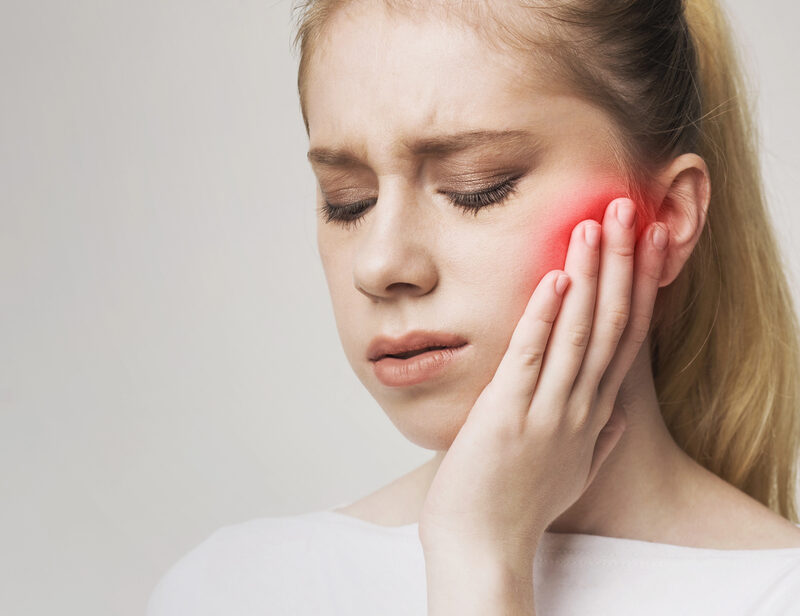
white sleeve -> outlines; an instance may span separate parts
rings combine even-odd
[[[794,560],[788,562],[783,570],[776,577],[775,581],[766,589],[753,612],[753,616],[783,616],[795,614],[800,614],[800,560]]]
[[[261,520],[254,523],[239,523],[218,529],[169,568],[153,589],[146,608],[146,616],[225,616],[262,614],[294,616],[292,606],[302,604],[304,597],[308,597],[305,575],[298,575],[308,561],[304,549],[308,542],[283,532],[285,525],[279,520]]]
[[[213,565],[213,553],[220,531],[218,530],[182,557],[169,568],[159,580],[150,595],[145,612],[146,616],[196,616],[215,613],[209,610],[209,606],[202,595],[202,589],[208,587],[209,575]]]

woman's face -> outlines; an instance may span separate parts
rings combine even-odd
[[[529,62],[525,65],[517,54],[499,52],[483,42],[473,30],[435,16],[410,18],[388,12],[377,3],[358,3],[336,14],[307,74],[305,104],[309,130],[311,164],[319,182],[318,206],[363,203],[359,219],[349,225],[318,215],[318,246],[344,351],[356,374],[399,430],[411,441],[427,449],[448,449],[480,393],[492,378],[534,288],[549,270],[563,268],[571,229],[586,217],[601,220],[607,203],[626,192],[611,149],[612,125],[607,116],[587,103],[560,90]],[[377,379],[367,346],[378,335],[398,337],[412,330],[431,330],[461,335],[468,343],[440,374],[414,385],[389,386]],[[490,204],[477,212],[465,211],[459,204]],[[462,196],[489,190],[483,197]]]

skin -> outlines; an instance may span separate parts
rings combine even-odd
[[[443,597],[470,580],[451,574],[457,561],[429,558],[467,531],[476,533],[471,554],[492,554],[498,587],[527,574],[518,563],[529,558],[542,532],[584,533],[717,549],[759,549],[800,547],[800,529],[695,463],[675,443],[661,419],[646,348],[633,326],[642,319],[626,318],[625,332],[615,331],[608,315],[620,308],[650,319],[649,299],[630,294],[658,269],[650,291],[673,282],[690,255],[703,229],[709,200],[708,170],[700,157],[686,153],[666,163],[656,176],[654,204],[638,204],[669,231],[669,244],[661,257],[645,246],[652,220],[637,220],[635,230],[621,231],[606,207],[626,193],[611,151],[615,127],[603,112],[542,77],[533,63],[521,74],[519,58],[490,48],[474,32],[439,19],[408,19],[372,3],[359,3],[337,13],[309,68],[305,96],[312,166],[319,183],[318,205],[377,199],[350,229],[319,218],[317,240],[344,351],[357,376],[406,438],[437,453],[428,463],[341,511],[384,526],[420,522],[420,534]],[[398,335],[417,328],[459,333],[469,341],[468,351],[439,378],[411,387],[390,389],[378,381],[366,356],[369,341],[378,334]],[[553,308],[541,290],[539,310],[526,311],[555,270],[567,270],[572,281],[557,312],[571,315],[553,325],[554,351],[545,355],[541,373],[522,370],[511,354],[513,332]],[[434,151],[414,154],[405,144],[471,131],[508,131],[528,133],[509,144],[483,139],[475,147],[447,154]],[[512,196],[473,215],[463,213],[442,193],[478,191],[513,173],[522,175]],[[603,221],[601,244],[595,258],[573,246],[587,220]],[[588,319],[592,334],[581,354],[569,349],[569,332]],[[601,428],[610,417],[625,418],[605,441],[605,451],[592,456]],[[504,532],[527,538],[518,554],[497,549]],[[497,485],[504,485],[503,499],[514,503],[511,517],[497,516]],[[557,434],[543,417],[560,418],[574,428]],[[469,492],[471,516],[458,518],[456,504]],[[527,400],[515,393],[538,385],[549,394]],[[495,437],[511,426],[519,439],[510,444]],[[350,152],[350,162],[330,157],[333,152]],[[599,263],[597,274],[590,276],[592,257]],[[578,382],[579,397],[565,395]],[[603,390],[602,404],[589,395]],[[601,381],[606,365],[613,376]],[[498,369],[507,360],[513,368]]]

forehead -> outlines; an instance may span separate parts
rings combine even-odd
[[[380,3],[359,2],[347,6],[333,15],[309,62],[305,83],[304,99],[312,149],[317,145],[366,143],[377,138],[407,142],[422,135],[460,131],[503,130],[534,120],[546,121],[552,97],[563,93],[543,62],[491,43],[481,28],[472,27],[464,17],[450,18],[440,11],[396,11],[387,9]]]

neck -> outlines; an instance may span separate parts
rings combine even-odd
[[[668,527],[674,513],[683,500],[682,495],[687,482],[683,479],[690,473],[696,472],[697,465],[675,442],[664,423],[656,394],[646,341],[622,385],[616,404],[625,410],[627,421],[626,430],[591,484],[579,499],[550,525],[548,531],[562,533],[581,533],[623,537],[631,536],[642,537],[649,535],[653,527]]]

